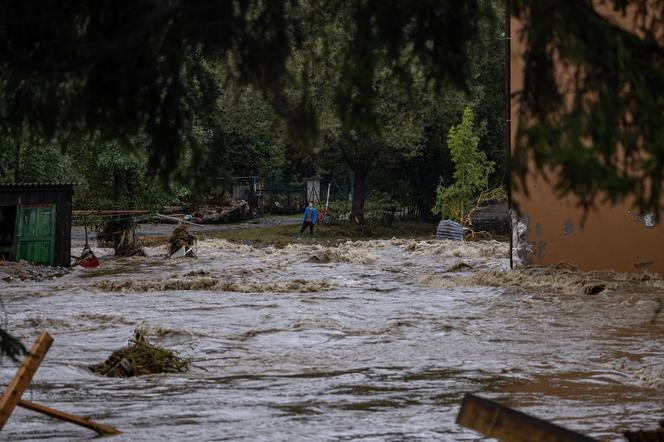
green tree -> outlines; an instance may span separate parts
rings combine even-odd
[[[348,39],[336,68],[343,80],[336,85],[334,93],[335,112],[343,123],[369,127],[375,122],[373,83],[378,56],[389,59],[389,68],[408,80],[407,66],[416,61],[422,65],[426,79],[464,85],[468,71],[465,53],[476,31],[477,18],[484,13],[479,0],[460,2],[429,0],[415,2],[367,0],[315,0],[233,1],[175,0],[159,2],[148,0],[106,0],[94,3],[68,1],[48,6],[36,0],[6,0],[1,3],[0,36],[4,49],[0,53],[0,127],[8,132],[26,123],[31,135],[47,139],[69,133],[101,134],[111,138],[144,134],[150,138],[149,165],[167,174],[178,166],[186,146],[196,146],[192,131],[198,116],[209,112],[216,100],[214,75],[209,62],[229,64],[240,83],[255,85],[278,113],[287,117],[287,127],[294,143],[313,145],[318,131],[316,113],[308,88],[304,87],[296,106],[290,108],[286,90],[301,80],[288,69],[293,52],[301,47],[307,35],[314,35],[324,51],[326,23],[343,15]]]
[[[455,220],[465,225],[469,224],[469,215],[473,206],[473,200],[480,192],[488,189],[489,175],[493,172],[495,164],[487,159],[486,154],[479,149],[480,135],[474,123],[475,116],[471,108],[465,108],[462,121],[459,125],[451,128],[448,135],[448,144],[455,167],[453,184],[446,186],[441,182],[437,189],[436,196],[436,204],[432,211],[443,217]]]
[[[22,137],[15,137],[5,136],[0,139],[0,182],[75,182],[78,177],[72,171],[74,167],[71,156],[63,152],[55,143],[46,143],[42,140],[27,141]]]

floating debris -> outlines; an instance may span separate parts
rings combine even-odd
[[[189,367],[189,360],[180,357],[171,351],[147,342],[143,334],[138,330],[136,330],[134,339],[130,341],[130,345],[117,351],[113,352],[105,362],[89,366],[90,371],[109,377],[118,377],[122,378],[136,376],[161,373],[180,373],[188,371]]]
[[[69,269],[55,266],[41,265],[31,264],[24,260],[18,262],[0,261],[0,279],[6,282],[13,282],[30,280],[31,281],[41,281],[49,279],[53,279],[61,277],[69,273]]]
[[[177,252],[180,250],[184,250],[186,252],[181,256],[196,256],[192,253],[187,253],[187,249],[190,249],[195,243],[197,238],[188,231],[188,226],[184,225],[178,225],[173,231],[169,240],[169,256],[173,256]]]
[[[226,198],[217,195],[207,199],[207,204],[202,206],[193,214],[196,221],[203,223],[223,223],[243,220],[248,219],[251,215],[250,207],[247,201],[243,200],[237,200]]]
[[[139,244],[134,242],[129,239],[128,235],[123,235],[118,245],[115,250],[115,255],[120,256],[128,257],[137,256],[147,256],[143,247]]]
[[[100,246],[113,246],[116,255],[128,257],[133,256],[146,256],[144,249],[134,241],[132,231],[133,225],[131,219],[111,219],[104,222],[101,228],[97,235],[97,240]]]

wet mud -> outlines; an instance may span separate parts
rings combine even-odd
[[[29,345],[41,330],[48,330],[56,339],[28,394],[34,401],[114,425],[125,433],[112,440],[480,440],[479,435],[454,424],[460,400],[466,392],[481,394],[603,440],[619,440],[622,430],[655,428],[664,413],[664,318],[654,315],[664,296],[664,282],[654,274],[585,273],[568,266],[509,270],[508,245],[493,241],[467,243],[395,240],[345,242],[333,248],[301,242],[279,249],[212,240],[199,241],[196,247],[197,259],[167,259],[164,247],[145,248],[148,256],[117,259],[100,250],[102,268],[95,270],[76,269],[54,280],[1,282],[0,288],[9,329]],[[86,368],[126,345],[134,330],[192,362],[188,372],[111,379],[92,373]],[[95,433],[17,409],[3,432],[4,440],[89,440]],[[17,369],[6,360],[0,370],[0,378],[5,385]]]

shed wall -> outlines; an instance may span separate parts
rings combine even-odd
[[[71,261],[71,226],[72,204],[72,186],[66,185],[49,186],[45,185],[0,185],[0,206],[51,204],[56,204],[55,260],[54,265],[68,267]]]
[[[554,188],[556,180],[555,173],[548,172],[549,183],[532,163],[527,178],[527,193],[512,187],[512,199],[519,216],[527,225],[526,237],[530,250],[525,253],[526,262],[538,265],[549,265],[565,262],[573,264],[585,270],[609,269],[628,272],[650,271],[664,274],[664,228],[662,224],[654,225],[651,218],[641,216],[633,210],[630,200],[615,205],[600,204],[597,209],[586,214],[578,205],[575,197],[559,198],[555,196]],[[514,147],[519,111],[518,101],[515,96],[523,87],[523,64],[524,44],[519,38],[521,24],[517,19],[511,18],[511,90],[512,94],[511,111],[511,140]],[[512,177],[512,182],[516,182],[517,177]]]

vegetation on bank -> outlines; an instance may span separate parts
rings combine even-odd
[[[471,108],[465,108],[461,124],[449,128],[448,143],[455,169],[453,176],[454,182],[446,186],[442,179],[436,190],[436,203],[432,210],[442,218],[455,220],[468,228],[472,228],[472,216],[481,204],[491,200],[496,201],[505,201],[507,197],[503,184],[490,189],[489,184],[489,177],[495,169],[495,163],[487,159],[486,154],[478,148],[483,127],[476,127],[474,113]]]
[[[35,32],[25,36],[27,41],[53,40],[49,32],[61,31],[72,41],[51,49],[73,51],[88,44],[85,33],[95,31],[95,41],[115,37],[114,19],[126,28],[159,35],[107,54],[99,44],[94,61],[111,56],[113,69],[72,69],[65,79],[50,78],[60,69],[49,69],[47,74],[18,60],[7,61],[8,84],[18,84],[0,95],[0,106],[16,93],[36,94],[40,100],[21,99],[40,108],[26,115],[8,105],[6,130],[0,132],[0,181],[76,181],[75,204],[78,209],[156,209],[165,204],[193,206],[210,194],[228,190],[233,176],[259,175],[284,188],[302,184],[306,176],[334,177],[346,199],[353,194],[349,209],[362,221],[366,197],[373,192],[388,194],[395,202],[416,205],[420,213],[430,217],[440,176],[449,183],[454,172],[447,143],[448,129],[460,121],[464,108],[470,105],[485,128],[478,146],[497,167],[489,178],[492,185],[502,182],[506,172],[503,112],[505,103],[503,42],[501,16],[505,9],[503,0],[465,2],[452,7],[443,2],[393,2],[370,8],[364,1],[334,2],[303,0],[295,2],[243,2],[248,10],[212,11],[237,24],[233,36],[181,22],[190,19],[208,23],[208,15],[200,16],[194,2],[174,2],[193,15],[176,15],[174,28],[141,22],[146,15],[130,13],[120,7],[111,21],[106,7],[80,11],[80,21],[109,25],[108,29],[78,29],[76,24],[50,18]],[[52,97],[41,90],[56,91],[57,107],[76,111],[52,112],[41,100]],[[136,82],[134,56],[148,61],[139,65],[153,70]],[[200,28],[203,34],[162,40],[177,28],[183,32]],[[38,66],[72,58],[40,53]],[[144,7],[168,18],[171,8],[162,11],[160,3],[143,3]],[[76,87],[80,83],[88,85],[104,84],[103,91]],[[147,41],[164,41],[164,47],[142,46]],[[128,63],[131,80],[122,77],[124,63]],[[29,90],[17,85],[30,77]],[[454,29],[454,33],[438,33],[437,29]]]
[[[377,224],[358,226],[347,223],[324,226],[316,226],[313,238],[306,233],[299,237],[300,225],[285,225],[251,229],[238,229],[215,232],[209,236],[213,237],[258,245],[267,245],[282,246],[296,242],[310,242],[330,245],[351,240],[386,239],[397,238],[433,238],[435,234],[435,225],[427,223],[403,222],[395,222],[390,226]]]

